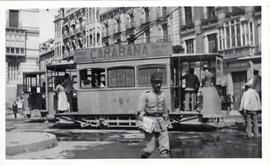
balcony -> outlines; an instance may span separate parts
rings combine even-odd
[[[205,26],[213,24],[218,22],[218,18],[215,16],[213,17],[211,17],[206,19],[202,19],[202,23],[201,21],[202,26]]]
[[[194,23],[189,23],[191,24],[183,25],[179,28],[181,29],[179,30],[184,31],[194,29]]]
[[[245,14],[245,10],[241,8],[237,7],[234,7],[232,10],[232,12],[227,11],[225,14],[226,16],[226,18],[232,17],[240,15],[244,15]]]
[[[222,50],[220,50],[217,52],[224,55],[224,59],[228,59],[235,58],[244,57],[248,55],[253,55],[256,50],[256,47],[252,46],[242,46],[240,47],[236,47],[228,49]]]

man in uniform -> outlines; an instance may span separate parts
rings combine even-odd
[[[141,155],[141,158],[148,158],[153,152],[155,150],[156,138],[158,139],[160,153],[160,157],[163,158],[168,158],[169,156],[169,139],[167,127],[168,127],[168,110],[165,101],[165,93],[161,90],[162,80],[162,73],[160,72],[156,72],[152,74],[151,75],[151,79],[152,89],[144,92],[140,95],[138,105],[137,111],[138,113],[138,120],[142,120],[144,116],[145,117],[152,119],[155,123],[153,131],[151,133],[147,132],[145,132],[145,137],[146,147],[143,151]]]

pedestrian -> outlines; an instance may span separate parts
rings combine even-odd
[[[17,103],[15,100],[12,106],[12,109],[15,119],[17,119],[18,107]]]
[[[64,87],[67,98],[69,105],[70,112],[71,111],[73,111],[72,95],[72,82],[69,74],[67,73],[66,72],[64,76],[65,78],[65,79],[62,84],[63,88]]]
[[[151,78],[150,80],[152,85],[152,89],[146,91],[141,94],[139,98],[137,112],[138,110],[138,120],[141,121],[146,117],[154,121],[154,126],[152,131],[148,132],[144,131],[145,135],[145,140],[146,146],[143,150],[141,156],[141,158],[147,158],[152,154],[155,149],[156,141],[155,139],[158,139],[160,155],[161,158],[168,158],[170,149],[169,146],[169,142],[168,129],[167,129],[169,122],[168,124],[169,119],[168,114],[169,113],[167,108],[165,99],[166,99],[164,91],[161,90],[162,82],[162,73],[160,72],[155,72],[151,74]],[[141,124],[137,127],[142,128]]]
[[[241,97],[241,102],[239,110],[242,115],[244,115],[244,116],[246,123],[246,131],[248,138],[255,136],[255,137],[259,137],[258,120],[258,113],[261,109],[261,105],[258,93],[253,89],[251,88],[252,84],[252,80],[251,80],[245,84],[245,90],[246,90],[243,94],[242,99]]]
[[[254,70],[253,73],[254,75],[251,87],[253,89],[255,89],[258,94],[260,98],[260,102],[261,100],[261,76],[259,75],[259,71],[258,70]]]
[[[195,109],[196,99],[196,95],[200,86],[200,82],[198,78],[194,73],[194,68],[190,68],[189,73],[183,76],[181,79],[185,79],[186,80],[185,95],[185,111],[190,111],[194,111]],[[191,99],[191,110],[190,109],[190,97]]]
[[[57,80],[56,83],[56,88],[54,89],[57,93],[58,94],[57,109],[59,113],[62,113],[68,111],[69,107],[69,105],[67,99],[67,98],[64,87],[61,85],[59,80]]]
[[[214,87],[215,82],[214,84],[215,77],[214,79],[214,74],[210,72],[207,65],[205,65],[203,66],[204,74],[202,80],[202,85],[203,85],[200,90],[202,94],[203,98],[203,107],[201,111],[202,117],[205,119],[207,119],[213,122],[219,122],[220,118],[224,118],[223,117],[221,110],[221,99],[215,86]]]

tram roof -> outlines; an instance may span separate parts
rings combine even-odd
[[[37,75],[41,75],[45,74],[45,71],[33,71],[29,72],[23,72],[24,77],[25,76],[32,77],[36,77]]]
[[[172,54],[172,57],[181,57],[179,58],[183,61],[195,61],[199,60],[203,61],[204,60],[215,59],[217,57],[223,58],[224,57],[220,54],[216,53],[204,53],[200,54],[199,53],[195,54]]]
[[[58,62],[54,62],[50,64],[47,64],[47,68],[48,70],[63,71],[67,69],[76,69],[76,63],[72,62],[74,61],[68,62],[62,62],[56,61]]]

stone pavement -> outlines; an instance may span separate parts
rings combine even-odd
[[[43,150],[47,148],[51,148],[57,145],[57,140],[55,135],[47,133],[39,132],[14,132],[10,131],[12,132],[6,132],[6,155],[13,155],[26,152],[31,152],[36,151]]]

